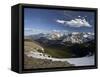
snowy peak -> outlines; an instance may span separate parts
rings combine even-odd
[[[52,32],[48,33],[44,33],[46,34],[42,33],[34,35],[29,36],[34,40],[40,39],[41,40],[45,41],[49,40],[47,41],[52,40],[56,40],[54,41],[58,40],[61,40],[64,44],[64,42],[77,43],[82,43],[87,42],[93,40],[94,40],[94,33],[88,32],[74,32],[70,33],[66,32],[68,33],[56,32]]]
[[[72,33],[67,35],[69,36],[65,36],[67,37],[62,41],[65,42],[77,43],[81,43],[90,41],[94,39],[94,33],[89,33],[91,32],[87,33],[89,32],[85,33],[87,32],[80,32],[82,33],[76,32],[74,32]]]
[[[52,32],[48,34],[47,33],[47,38],[50,40],[58,40],[61,36],[62,38],[63,34],[59,32]]]

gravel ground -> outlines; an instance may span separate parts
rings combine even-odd
[[[61,67],[69,67],[74,65],[68,63],[68,62],[54,61],[46,59],[39,59],[31,57],[29,57],[25,55],[24,56],[24,68],[27,69],[33,69],[44,68],[48,68]]]

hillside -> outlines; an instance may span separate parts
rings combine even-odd
[[[54,61],[53,61],[49,58],[55,57],[59,57],[59,58],[64,56],[67,54],[65,52],[61,52],[61,50],[60,50],[56,48],[57,49],[50,47],[46,47],[39,43],[35,41],[33,41],[30,39],[25,39],[24,42],[24,67],[25,69],[40,68],[44,68],[59,67],[68,67],[73,65],[71,64],[69,64],[68,62]]]

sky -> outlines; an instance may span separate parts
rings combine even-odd
[[[44,9],[28,8],[24,8],[24,31],[25,35],[29,35],[41,33],[48,33],[53,31],[64,32],[94,32],[94,21],[95,23],[94,17],[94,15],[95,17],[94,12],[83,11],[79,11],[65,10],[58,10],[48,9]]]

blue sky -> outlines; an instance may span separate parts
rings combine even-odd
[[[89,12],[79,11],[63,10],[55,10],[41,9],[25,8],[24,9],[24,30],[25,35],[28,35],[42,33],[46,33],[54,31],[69,32],[94,32],[94,12]]]

